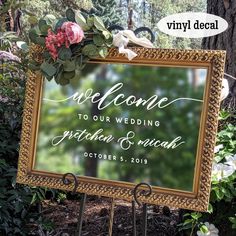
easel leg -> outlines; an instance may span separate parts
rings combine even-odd
[[[135,201],[132,201],[132,220],[133,232],[133,236],[136,236],[136,214]]]
[[[142,218],[143,224],[142,231],[142,235],[145,236],[147,235],[147,205],[145,202],[143,205],[143,217],[142,215],[143,220]]]
[[[135,201],[139,206],[143,205],[142,220],[142,236],[146,236],[147,234],[147,204],[145,203],[142,204],[138,199],[138,188],[142,186],[144,186],[148,187],[148,191],[141,191],[140,194],[146,197],[150,196],[152,193],[152,189],[151,185],[150,185],[146,183],[140,183],[135,186],[133,193],[134,201],[132,201],[133,219],[134,221],[135,213],[135,206],[133,202]],[[133,235],[135,236],[136,234],[136,222],[133,221]]]
[[[112,236],[113,227],[114,213],[115,202],[113,197],[112,199],[110,212],[109,223],[109,236]]]
[[[81,236],[82,230],[82,226],[84,213],[86,200],[87,194],[83,193],[80,195],[82,195],[81,197],[80,204],[80,208],[79,213],[77,226],[75,235],[77,236]]]

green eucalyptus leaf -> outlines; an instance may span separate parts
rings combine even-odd
[[[82,49],[82,53],[86,56],[90,57],[88,58],[93,58],[99,56],[99,52],[97,47],[93,44],[89,44],[83,47],[85,48]]]
[[[104,58],[108,55],[108,51],[107,47],[101,47],[97,50],[99,51],[99,55]]]
[[[50,53],[48,51],[44,51],[43,54],[43,58],[46,59],[50,59],[51,57]]]
[[[47,25],[53,26],[55,23],[55,22],[57,19],[55,16],[51,14],[47,14],[44,18],[45,22],[46,20]]]
[[[86,20],[82,14],[78,11],[77,11],[75,15],[75,20],[78,25],[85,31],[87,31],[92,27],[88,27],[90,26],[86,23]]]
[[[68,80],[69,80],[74,78],[76,73],[74,72],[76,71],[72,71],[68,72],[64,72],[63,74],[63,77]]]
[[[113,45],[113,37],[112,36],[107,39],[106,40],[106,44],[108,47],[112,47]]]
[[[76,65],[75,61],[66,61],[63,66],[64,67],[64,71],[68,72],[75,71],[76,67]]]
[[[100,31],[105,31],[106,29],[106,28],[101,18],[97,16],[94,16],[94,26]]]
[[[66,18],[61,18],[55,25],[55,31],[56,31],[60,28],[62,28],[60,27],[64,24],[62,23],[68,22],[68,19]]]
[[[43,37],[37,37],[36,39],[36,43],[42,46],[45,46],[45,38]]]
[[[38,24],[38,20],[36,16],[31,16],[28,18],[28,22],[32,25],[34,25]]]
[[[68,10],[67,8],[66,15],[67,19],[70,21],[74,22],[75,20],[75,13],[70,7]]]
[[[41,31],[42,35],[47,36],[48,34],[48,30],[52,27],[48,25],[44,25],[43,27],[42,25]]]
[[[59,59],[63,60],[64,61],[71,59],[72,53],[70,48],[62,47],[59,51]]]
[[[108,39],[112,38],[112,34],[107,30],[103,30],[102,33],[104,35],[105,39],[110,40]]]
[[[62,60],[59,58],[58,57],[56,62],[62,65],[65,63],[65,60]]]
[[[40,68],[42,71],[43,72],[50,77],[54,76],[55,75],[57,71],[56,67],[51,64],[49,64],[49,63],[45,61],[45,62],[42,63],[40,67]]]
[[[94,35],[93,40],[94,44],[98,46],[103,46],[105,42],[105,39],[100,35]]]
[[[38,36],[38,35],[35,29],[31,29],[29,32],[29,36],[30,40],[34,43],[37,43],[37,40],[36,40]]]
[[[81,58],[81,56],[76,58],[75,60],[76,66],[77,69],[80,70],[84,67],[85,64],[89,61],[89,57],[84,55],[83,54]]]
[[[41,32],[39,28],[39,25],[37,25],[32,29],[34,29],[37,34],[37,35],[41,35]]]
[[[51,81],[54,77],[55,76],[50,76],[52,77],[48,76],[46,77],[48,81]]]
[[[47,24],[46,20],[42,19],[40,19],[38,23],[39,30],[42,31],[43,29],[43,27],[47,26]]]
[[[87,24],[89,28],[93,27],[94,23],[94,18],[95,17],[91,16],[87,18]]]

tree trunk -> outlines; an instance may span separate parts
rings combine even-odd
[[[207,12],[221,17],[227,21],[229,25],[228,29],[224,32],[218,35],[212,37],[204,38],[202,42],[202,47],[205,49],[219,49],[226,50],[227,54],[226,59],[225,72],[235,77],[236,77],[236,1],[232,0],[207,0]],[[223,106],[228,108],[231,110],[235,111],[236,87],[236,80],[231,79],[227,78],[229,83],[230,91],[228,98],[224,101]]]
[[[13,11],[13,9],[9,8],[10,9],[6,12],[4,18],[3,16],[5,22],[4,26],[6,27],[0,27],[1,28],[3,28],[0,30],[7,31],[15,31],[19,36],[21,32],[21,28],[20,21],[21,13],[20,9],[17,9]],[[1,1],[2,5],[5,5],[7,2],[7,0],[3,0]]]

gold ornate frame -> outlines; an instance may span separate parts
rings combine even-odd
[[[101,58],[90,61],[92,63],[126,63],[146,65],[157,65],[179,67],[185,66],[199,68],[208,68],[208,82],[205,88],[204,102],[200,127],[193,190],[193,192],[188,192],[162,188],[154,187],[151,196],[140,196],[140,201],[152,204],[157,204],[194,210],[197,211],[207,211],[211,184],[211,172],[218,121],[218,116],[220,105],[220,97],[225,59],[225,51],[189,50],[159,49],[131,48],[139,55],[130,62],[121,54],[119,54],[117,49],[111,49],[108,56],[104,59]],[[17,182],[37,186],[41,186],[65,190],[72,191],[74,185],[63,185],[62,176],[63,175],[33,170],[36,151],[37,130],[40,112],[43,79],[40,73],[29,71],[29,74],[26,87],[25,103],[23,119],[23,124],[21,140],[19,162],[18,167]],[[97,195],[128,200],[133,200],[133,190],[136,184],[114,181],[102,180],[95,178],[82,176],[78,176],[79,183],[76,191],[93,195]],[[43,49],[37,46],[32,46],[31,51],[31,57],[35,59],[39,62],[42,62],[42,55]]]

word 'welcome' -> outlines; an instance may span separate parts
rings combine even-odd
[[[160,109],[162,109],[168,106],[177,101],[182,100],[188,100],[193,101],[202,102],[202,100],[190,98],[178,98],[171,101],[166,97],[161,98],[157,95],[156,94],[146,99],[144,98],[137,98],[136,96],[132,95],[125,96],[125,94],[123,93],[118,93],[121,89],[123,87],[123,83],[118,83],[113,86],[103,95],[102,94],[98,92],[94,92],[92,88],[87,89],[86,91],[81,93],[77,92],[75,93],[71,96],[63,100],[52,100],[44,98],[43,100],[47,101],[58,102],[63,102],[67,100],[73,100],[78,104],[82,104],[86,102],[86,101],[90,101],[92,103],[97,103],[98,109],[102,110],[111,105],[118,106],[125,104],[128,106],[134,106],[138,107],[141,106],[146,107],[147,110],[150,110],[156,107]],[[116,95],[113,98],[112,95]]]

